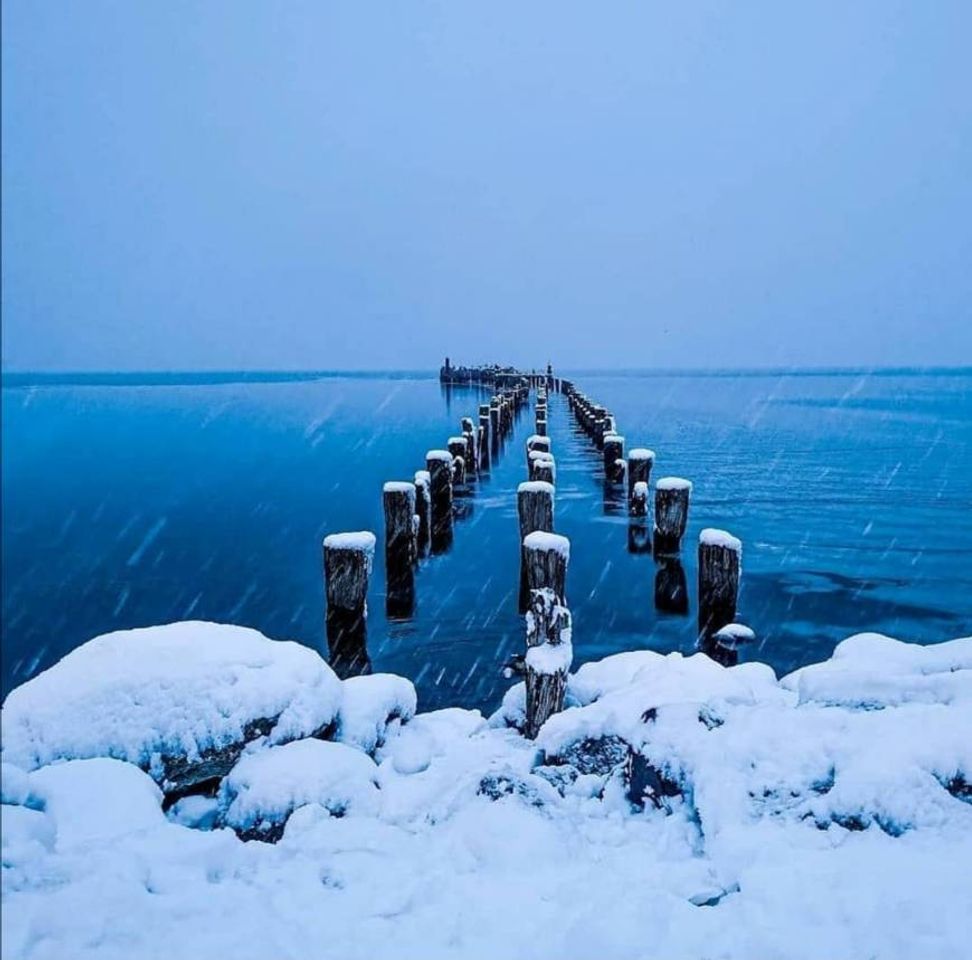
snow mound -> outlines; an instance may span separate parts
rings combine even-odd
[[[245,755],[224,780],[220,793],[221,822],[232,828],[244,839],[276,840],[281,836],[287,820],[293,811],[307,804],[318,804],[334,816],[349,814],[374,814],[378,808],[377,767],[366,754],[344,744],[307,739],[261,750]]]
[[[344,690],[337,731],[336,739],[371,754],[385,741],[389,724],[395,721],[407,722],[414,716],[417,704],[416,691],[411,681],[393,674],[372,674],[345,679]]]
[[[253,629],[202,622],[184,622],[164,626],[111,633],[82,644],[51,668],[9,693],[2,710],[3,759],[29,771],[58,760],[110,757],[128,761],[148,771],[167,793],[226,773],[237,759],[245,743],[265,735],[272,744],[325,733],[334,723],[341,703],[342,685],[328,665],[313,651],[294,642],[271,641]]]

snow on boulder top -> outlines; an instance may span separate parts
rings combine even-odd
[[[628,452],[628,460],[646,460],[655,461],[655,454],[652,450],[644,448],[634,448]]]
[[[364,552],[372,556],[375,548],[376,538],[374,534],[368,531],[359,531],[330,534],[324,538],[324,548],[351,550]]]
[[[344,744],[310,739],[305,739],[283,745],[253,752],[244,756],[225,778],[219,796],[223,822],[250,838],[283,823],[295,809],[306,804],[316,803],[338,816],[348,813],[374,813],[378,805],[377,766],[367,754]]]
[[[383,492],[390,493],[394,492],[399,493],[414,494],[415,487],[413,482],[391,481],[383,483]]]
[[[549,493],[552,497],[555,492],[554,485],[546,481],[525,481],[518,484],[518,492]]]
[[[527,535],[523,541],[523,546],[527,549],[532,549],[544,551],[555,551],[564,557],[565,561],[569,561],[570,551],[570,540],[564,536],[544,531],[536,531]]]
[[[338,723],[336,739],[371,754],[384,743],[389,724],[395,720],[406,722],[413,718],[417,705],[417,697],[414,685],[410,680],[393,674],[379,673],[348,678],[343,682],[344,692]]]
[[[446,450],[436,449],[427,451],[426,456],[426,461],[436,461],[445,462],[451,464],[453,459],[452,454]]]
[[[343,685],[318,653],[294,642],[272,641],[253,629],[203,622],[183,622],[162,626],[111,633],[92,639],[8,695],[2,710],[3,760],[29,770],[60,760],[111,756],[150,769],[156,781],[165,779],[164,761],[171,756],[196,761],[204,751],[238,746],[264,732],[274,743],[314,735],[326,729],[337,719]]]
[[[656,490],[679,490],[683,489],[691,491],[693,486],[691,481],[682,478],[674,477],[665,477],[659,479],[656,483]]]
[[[741,554],[742,550],[742,544],[740,540],[726,531],[714,528],[704,528],[699,535],[699,543],[708,546],[715,546],[722,547]]]

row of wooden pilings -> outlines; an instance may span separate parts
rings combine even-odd
[[[478,417],[464,416],[459,421],[460,432],[448,438],[445,448],[427,451],[424,468],[416,471],[413,480],[385,482],[382,492],[385,535],[384,542],[387,614],[394,619],[411,616],[415,602],[415,579],[421,558],[446,552],[452,543],[459,498],[469,495],[471,483],[487,472],[513,429],[516,418],[529,399],[531,377],[503,367],[462,368],[461,382],[470,386],[495,387],[502,385],[488,403],[478,404]],[[331,534],[324,539],[323,552],[326,609],[325,622],[331,665],[342,678],[371,671],[367,647],[367,594],[376,541],[373,532]],[[451,369],[448,359],[442,373]]]
[[[700,649],[727,666],[737,662],[739,645],[754,639],[752,629],[736,622],[742,548],[740,540],[724,530],[706,528],[701,531],[698,544],[698,636]],[[572,382],[564,380],[561,387],[576,421],[602,455],[604,485],[627,485],[628,514],[632,518],[648,518],[650,499],[650,479],[656,456],[652,449],[631,448],[625,458],[625,437],[618,432],[616,419],[610,411],[578,390]],[[692,486],[691,480],[669,476],[658,479],[655,484],[651,538],[654,553],[663,568],[682,570],[677,560],[687,525]],[[685,589],[661,579],[662,588]],[[650,535],[645,524],[645,540]]]

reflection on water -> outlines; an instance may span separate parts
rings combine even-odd
[[[399,376],[256,380],[118,377],[110,382],[5,386],[3,397],[3,691],[101,631],[191,618],[245,623],[275,637],[297,639],[327,654],[319,543],[328,531],[371,529],[380,537],[370,589],[367,653],[349,648],[350,666],[401,672],[416,681],[425,709],[454,702],[491,708],[509,685],[500,667],[523,648],[515,492],[526,471],[523,443],[532,430],[532,415],[521,416],[510,443],[495,445],[489,476],[472,479],[453,503],[454,530],[440,533],[433,554],[419,561],[412,603],[388,595],[383,555],[381,486],[387,480],[411,480],[430,449],[441,448],[489,396],[467,388],[442,389],[436,379]],[[681,475],[695,482],[687,532],[677,557],[653,556],[647,526],[628,520],[625,485],[604,483],[602,456],[573,425],[559,396],[550,401],[550,430],[557,467],[556,527],[573,541],[568,581],[576,662],[629,648],[694,652],[697,535],[704,526],[727,527],[745,543],[738,618],[754,627],[759,640],[738,657],[764,659],[780,672],[824,656],[847,634],[868,628],[927,643],[972,630],[972,374],[892,376],[577,376],[581,388],[611,408],[628,448],[648,446],[658,453],[652,476]]]

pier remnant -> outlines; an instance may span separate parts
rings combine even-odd
[[[735,621],[741,563],[742,545],[740,540],[724,530],[706,528],[700,533],[698,552],[698,625],[700,639],[709,640],[722,628]]]
[[[449,548],[452,538],[452,480],[453,458],[447,450],[429,450],[426,455],[427,470],[430,476],[431,512],[432,519],[431,534],[431,549],[433,553],[439,553]]]
[[[687,480],[676,477],[666,477],[659,480],[656,485],[654,530],[656,552],[668,553],[677,552],[686,528],[692,483]]]
[[[612,483],[622,481],[625,469],[624,452],[625,438],[615,433],[605,434],[603,441],[603,455],[604,477],[606,481]]]
[[[523,541],[525,563],[527,574],[527,587],[531,590],[551,589],[562,603],[566,603],[565,589],[567,568],[570,554],[570,541],[565,537],[551,532],[537,531],[526,536]]]
[[[572,661],[571,614],[551,588],[531,590],[529,608],[526,614],[526,633],[527,651],[525,659],[526,714],[525,735],[531,739],[535,739],[541,727],[551,715],[563,709],[568,673]]]
[[[323,542],[323,553],[326,608],[326,631],[331,666],[340,677],[344,678],[370,672],[370,661],[366,649],[367,609],[366,601],[369,577],[372,569],[376,538],[372,532],[362,531],[328,535]]]
[[[413,482],[386,482],[383,487],[383,503],[385,526],[385,555],[388,615],[395,617],[406,617],[412,613],[414,606],[414,563],[417,553],[415,532],[416,502],[416,489]]]
[[[627,478],[628,482],[629,510],[633,516],[641,516],[645,513],[636,513],[635,487],[640,483],[644,483],[645,497],[646,501],[651,470],[656,456],[653,451],[645,448],[633,448],[628,454]]]
[[[414,484],[415,488],[416,514],[418,521],[416,532],[416,558],[425,557],[429,550],[431,538],[432,518],[431,483],[431,476],[428,470],[417,470],[415,474]]]

